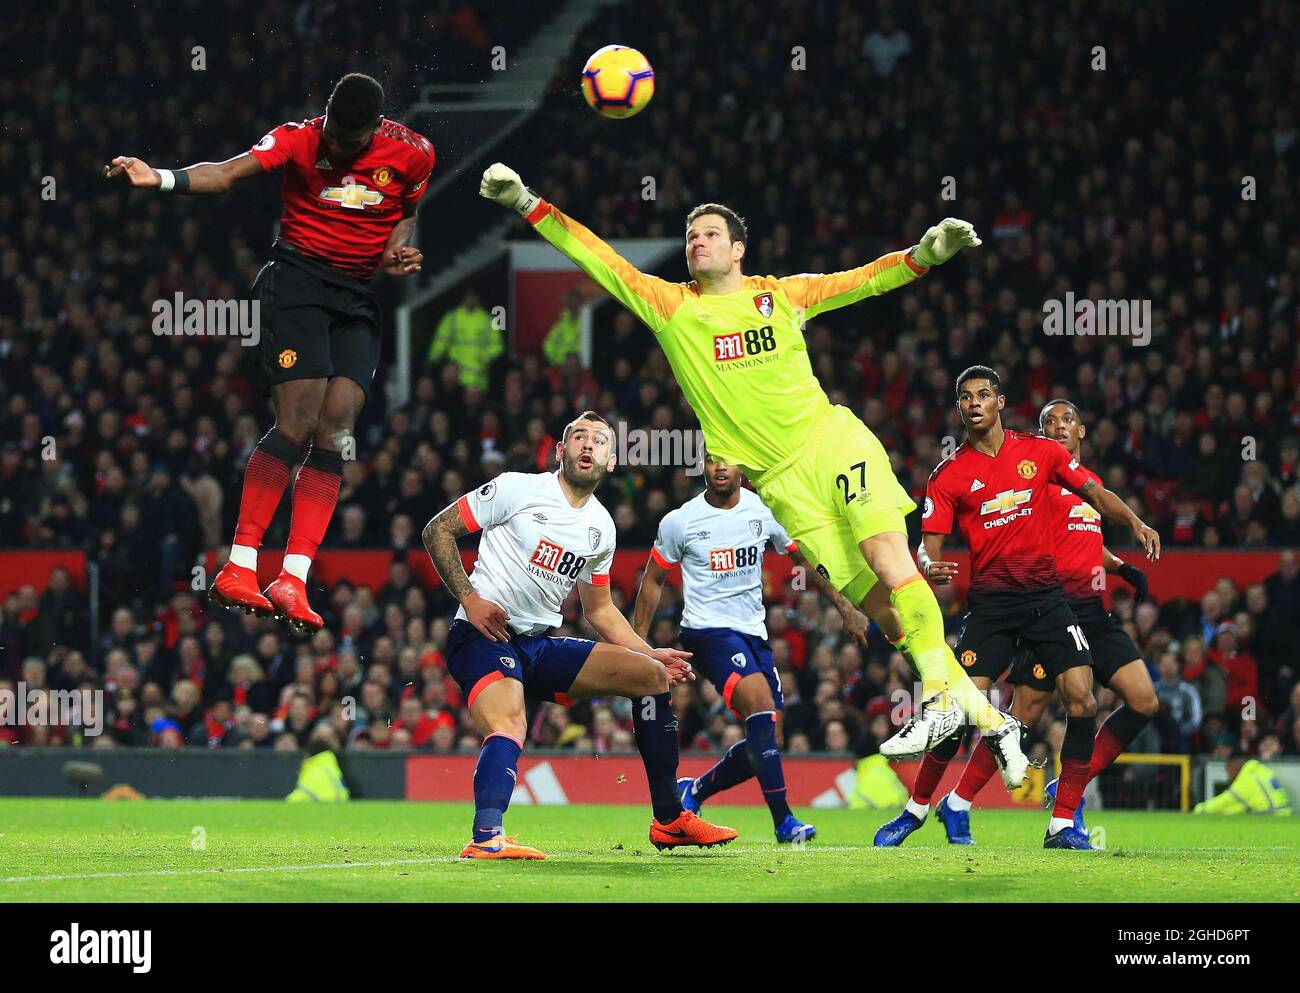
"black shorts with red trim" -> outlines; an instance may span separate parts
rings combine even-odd
[[[272,256],[255,279],[253,291],[258,307],[260,339],[258,345],[260,378],[265,389],[290,380],[347,377],[368,393],[380,359],[381,309],[368,284],[304,254],[282,241],[274,243]]]
[[[736,684],[747,675],[760,674],[768,681],[777,710],[783,710],[783,696],[768,642],[756,636],[726,628],[693,629],[682,627],[679,638],[684,649],[692,653],[691,666],[703,674],[714,684],[729,709],[743,719],[744,715],[740,714],[732,704],[732,697]]]
[[[1091,598],[1084,600],[1070,600],[1070,606],[1077,619],[1093,660],[1092,665],[1096,681],[1109,688],[1114,674],[1133,661],[1141,659],[1141,654],[1120,624],[1105,608],[1100,598]],[[1014,662],[1008,682],[1048,692],[1054,688],[1055,679],[1049,679],[1044,667],[1031,650],[1026,650]]]
[[[1092,665],[1092,658],[1079,623],[1060,587],[1039,593],[971,595],[970,609],[963,622],[955,652],[958,661],[971,677],[983,676],[995,682],[1024,652],[1031,652],[1053,686],[1058,675],[1071,668]]]
[[[488,639],[466,620],[456,620],[450,625],[447,642],[447,670],[460,687],[467,707],[471,706],[477,696],[485,687],[502,678],[512,678],[522,682],[527,696],[567,705],[571,703],[566,695],[596,644],[586,639],[525,635],[514,635],[509,642],[495,642]]]

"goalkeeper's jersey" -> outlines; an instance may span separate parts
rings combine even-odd
[[[673,283],[640,272],[584,226],[542,199],[526,218],[540,234],[640,318],[653,331],[701,425],[710,454],[747,470],[754,478],[791,460],[832,405],[812,371],[803,332],[804,322],[820,313],[908,284],[926,271],[905,252],[891,253],[857,269],[822,275],[744,276],[741,290],[722,295],[702,295],[697,283]]]

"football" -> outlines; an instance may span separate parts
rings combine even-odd
[[[589,57],[582,72],[581,89],[588,104],[602,116],[613,119],[629,118],[640,112],[650,101],[654,92],[655,81],[653,68],[641,52],[625,46],[609,45],[598,50]]]

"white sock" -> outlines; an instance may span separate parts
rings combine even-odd
[[[258,550],[254,547],[238,544],[233,544],[228,558],[231,563],[241,567],[256,570]]]
[[[972,806],[972,801],[961,798],[954,790],[948,794],[947,801],[949,808],[954,811],[962,812],[969,811]]]
[[[282,570],[299,579],[305,583],[313,560],[306,555],[296,554],[286,554],[283,559]]]
[[[1073,819],[1061,818],[1053,816],[1050,820],[1049,825],[1049,834],[1054,835],[1065,828],[1073,826]]]
[[[920,820],[924,820],[928,816],[929,806],[920,804],[909,798],[905,808],[907,812],[911,813]]]

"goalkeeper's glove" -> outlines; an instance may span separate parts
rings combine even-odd
[[[528,215],[540,201],[540,197],[525,187],[519,174],[509,167],[501,163],[494,163],[485,170],[480,183],[480,195],[512,209],[522,216]]]
[[[1141,569],[1129,563],[1125,563],[1117,571],[1118,575],[1134,588],[1135,594],[1135,602],[1140,603],[1146,600],[1149,594],[1149,586],[1147,577]]]
[[[962,248],[979,246],[982,242],[969,222],[955,218],[946,218],[938,224],[929,228],[920,241],[912,250],[913,257],[919,265],[927,268],[946,262]]]

